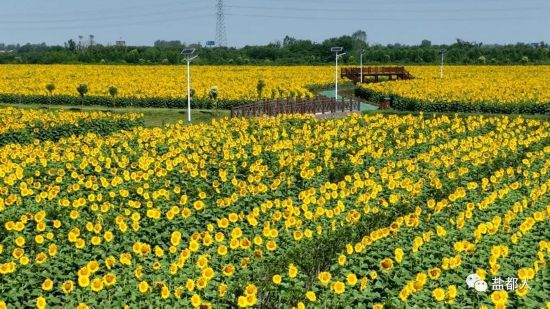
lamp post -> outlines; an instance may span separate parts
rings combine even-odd
[[[447,50],[445,49],[441,49],[440,51],[441,57],[440,74],[440,79],[443,79],[443,72],[444,58],[445,53],[446,55]]]
[[[338,58],[341,56],[345,55],[347,53],[344,53],[338,54],[343,51],[343,48],[341,47],[332,47],[330,51],[335,53],[335,100],[338,100]]]
[[[196,49],[192,48],[187,48],[182,50],[181,54],[185,56],[187,64],[187,106],[188,122],[190,125],[191,121],[191,96],[190,91],[191,93],[190,82],[190,62],[199,56],[192,56]]]
[[[365,49],[363,49],[365,48],[361,49],[360,56],[360,82],[362,85],[363,81],[363,57],[365,53]]]

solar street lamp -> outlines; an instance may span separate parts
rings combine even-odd
[[[343,51],[343,47],[332,47],[330,51],[335,53],[335,58],[336,62],[335,67],[335,100],[338,100],[338,58],[346,54],[347,53],[340,53]]]
[[[365,48],[361,49],[360,56],[360,82],[362,85],[363,81],[363,57],[365,53],[365,49],[363,49]]]
[[[443,79],[443,72],[444,58],[445,53],[446,55],[447,50],[445,49],[441,49],[440,51],[441,57],[440,74],[440,78]]]
[[[195,49],[193,48],[187,48],[182,50],[181,54],[185,57],[187,64],[187,106],[188,122],[190,125],[191,121],[191,110],[190,79],[190,62],[199,56],[193,56]]]

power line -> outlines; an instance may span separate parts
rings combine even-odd
[[[210,8],[201,6],[203,7],[194,7],[185,9],[175,10],[174,9],[170,10],[137,14],[121,15],[113,16],[93,17],[89,18],[83,17],[79,18],[61,19],[34,20],[10,20],[0,19],[0,23],[13,24],[42,24],[59,23],[82,22],[90,22],[112,20],[119,20],[122,18],[150,17],[155,16],[166,16],[166,14],[177,14],[189,12],[191,10],[195,11],[205,10]]]
[[[405,0],[388,2],[383,2],[379,0],[356,0],[340,0],[336,1],[332,0],[302,0],[298,1],[294,0],[264,0],[264,2],[269,3],[275,3],[279,4],[287,2],[291,2],[292,4],[303,3],[312,3],[318,5],[330,4],[331,5],[353,5],[351,4],[359,5],[370,8],[382,4],[391,4],[399,6],[422,5],[437,5],[441,4],[446,5],[452,4],[443,2],[445,1],[421,0]],[[463,5],[471,5],[465,3],[469,2],[475,2],[476,5],[480,5],[479,0],[463,0],[452,3],[453,6],[454,4]],[[495,3],[499,5],[503,5],[502,0],[483,0],[483,4],[491,3]],[[537,4],[533,2],[541,2],[541,4],[547,4],[547,0],[530,0],[531,4],[535,5]],[[252,0],[253,4],[256,5],[260,2],[258,0]]]
[[[443,17],[439,18],[435,17],[427,18],[419,18],[417,17],[413,18],[375,17],[368,17],[364,18],[352,17],[327,17],[305,16],[291,16],[277,15],[255,14],[232,14],[230,13],[226,16],[245,17],[254,17],[263,18],[284,19],[311,20],[325,20],[348,21],[402,21],[413,22],[436,21],[464,21],[487,20],[513,20],[536,19],[545,19],[550,18],[550,16],[520,16],[496,17],[492,16],[474,17],[459,17],[455,18],[451,17]]]
[[[493,8],[479,8],[475,7],[471,8],[449,8],[445,9],[429,8],[420,9],[400,8],[378,8],[358,9],[321,8],[312,8],[290,7],[277,7],[255,6],[232,5],[228,5],[225,7],[239,9],[262,10],[271,10],[294,11],[304,11],[311,12],[309,11],[324,12],[364,12],[371,13],[377,11],[390,12],[392,13],[397,11],[402,12],[459,12],[482,11],[498,11],[500,12],[525,10],[532,11],[530,10],[538,11],[546,9],[550,9],[550,6],[537,7]]]
[[[22,27],[2,27],[1,30],[16,31],[29,31],[52,30],[65,30],[79,28],[93,27],[93,29],[109,28],[113,28],[127,26],[136,26],[157,24],[161,24],[169,22],[181,22],[183,17],[179,16],[181,17],[155,19],[147,21],[142,20],[134,22],[113,23],[107,24],[102,23],[97,25],[83,25],[77,26],[73,25],[51,26]],[[211,17],[211,14],[202,14],[196,15],[186,16],[183,20],[197,19],[200,18]]]
[[[66,11],[56,10],[63,15],[74,15],[76,16],[86,14],[92,14],[96,13],[102,15],[106,13],[111,13],[114,11],[122,10],[126,11],[135,10],[146,11],[154,9],[163,8],[172,5],[181,5],[186,0],[177,0],[171,1],[167,3],[158,3],[163,1],[157,0],[152,6],[151,4],[145,5],[128,5],[122,8],[105,8],[85,10]],[[12,17],[15,15],[23,15],[27,17],[31,17],[40,18],[45,12],[41,11],[37,14],[31,14],[34,12],[29,12],[28,9],[25,9],[24,13],[13,12],[12,14],[6,15],[0,15],[0,18],[8,17]],[[190,3],[194,3],[194,1],[189,0]],[[34,8],[40,10],[40,9],[41,8]]]

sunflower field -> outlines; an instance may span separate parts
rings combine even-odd
[[[142,115],[133,113],[125,113],[117,114],[106,112],[79,112],[60,110],[51,110],[21,109],[10,107],[0,108],[0,147],[12,143],[31,143],[37,140],[55,140],[75,134],[81,134],[89,132],[94,132],[100,134],[106,134],[121,130],[143,125]]]
[[[550,66],[445,66],[444,79],[439,78],[439,66],[406,66],[416,79],[365,84],[356,89],[356,95],[371,101],[381,101],[388,96],[392,98],[392,107],[399,110],[438,112],[445,111],[450,112],[528,113],[550,114],[550,91],[546,84],[550,77]],[[159,107],[182,107],[186,102],[186,68],[181,66],[57,65],[0,65],[0,101],[12,103],[34,103],[68,105],[97,105]],[[316,95],[310,90],[312,86],[329,85],[334,82],[333,66],[191,66],[191,86],[193,90],[193,108],[227,108],[259,99],[296,98],[307,98]],[[84,97],[79,97],[77,86],[87,84],[88,90]],[[211,90],[216,89],[216,105],[212,105]],[[113,97],[108,90],[112,87],[117,89]],[[259,91],[260,80],[264,84]],[[54,86],[48,90],[47,85]]]
[[[122,119],[135,119],[140,116],[136,114],[115,114],[97,111],[87,112],[74,112],[62,110],[51,111],[31,109],[22,109],[10,107],[0,108],[0,134],[15,130],[19,130],[28,128],[33,130],[42,129],[46,129],[61,125],[70,124],[75,124],[79,122],[92,122],[103,119],[110,119],[116,121]]]
[[[108,307],[209,307],[330,308],[460,307],[539,308],[549,305],[548,271],[550,214],[550,122],[519,117],[407,115],[351,115],[343,118],[318,120],[311,116],[281,116],[274,118],[226,119],[190,126],[181,123],[160,128],[135,127],[103,135],[91,132],[50,140],[8,144],[0,148],[0,308],[45,307],[89,308]],[[497,277],[514,277],[527,283],[514,291],[500,290],[480,292],[467,288],[466,278],[473,273],[489,283]]]
[[[60,95],[79,96],[76,87],[80,84],[87,84],[89,88],[88,95],[109,97],[109,86],[117,86],[118,96],[141,99],[146,98],[177,98],[186,97],[186,66],[135,66],[113,65],[1,65],[0,93],[7,94],[34,95],[50,95],[45,85],[52,84],[56,87],[51,94]],[[258,99],[257,85],[259,80],[264,80],[265,86],[261,97],[268,98],[305,97],[313,95],[304,87],[308,85],[333,83],[334,79],[334,70],[329,66],[297,66],[291,67],[267,66],[191,66],[191,84],[197,98],[207,98],[211,87],[217,87],[220,100],[253,100]]]
[[[363,84],[358,92],[360,94],[370,96],[364,90],[375,92],[380,101],[385,95],[393,98],[395,105],[398,109],[434,111],[444,110],[448,111],[525,112],[550,113],[550,89],[547,84],[550,79],[550,66],[444,66],[444,79],[440,78],[440,66],[407,66],[407,70],[416,78],[411,80],[393,81],[369,84]]]

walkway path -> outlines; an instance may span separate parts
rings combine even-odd
[[[360,110],[361,112],[366,111],[378,110],[378,106],[375,106],[368,103],[362,102],[360,104]],[[327,90],[326,91],[322,91],[318,94],[331,98],[334,98],[335,96],[334,90]],[[337,99],[341,99],[343,97],[339,95]]]

